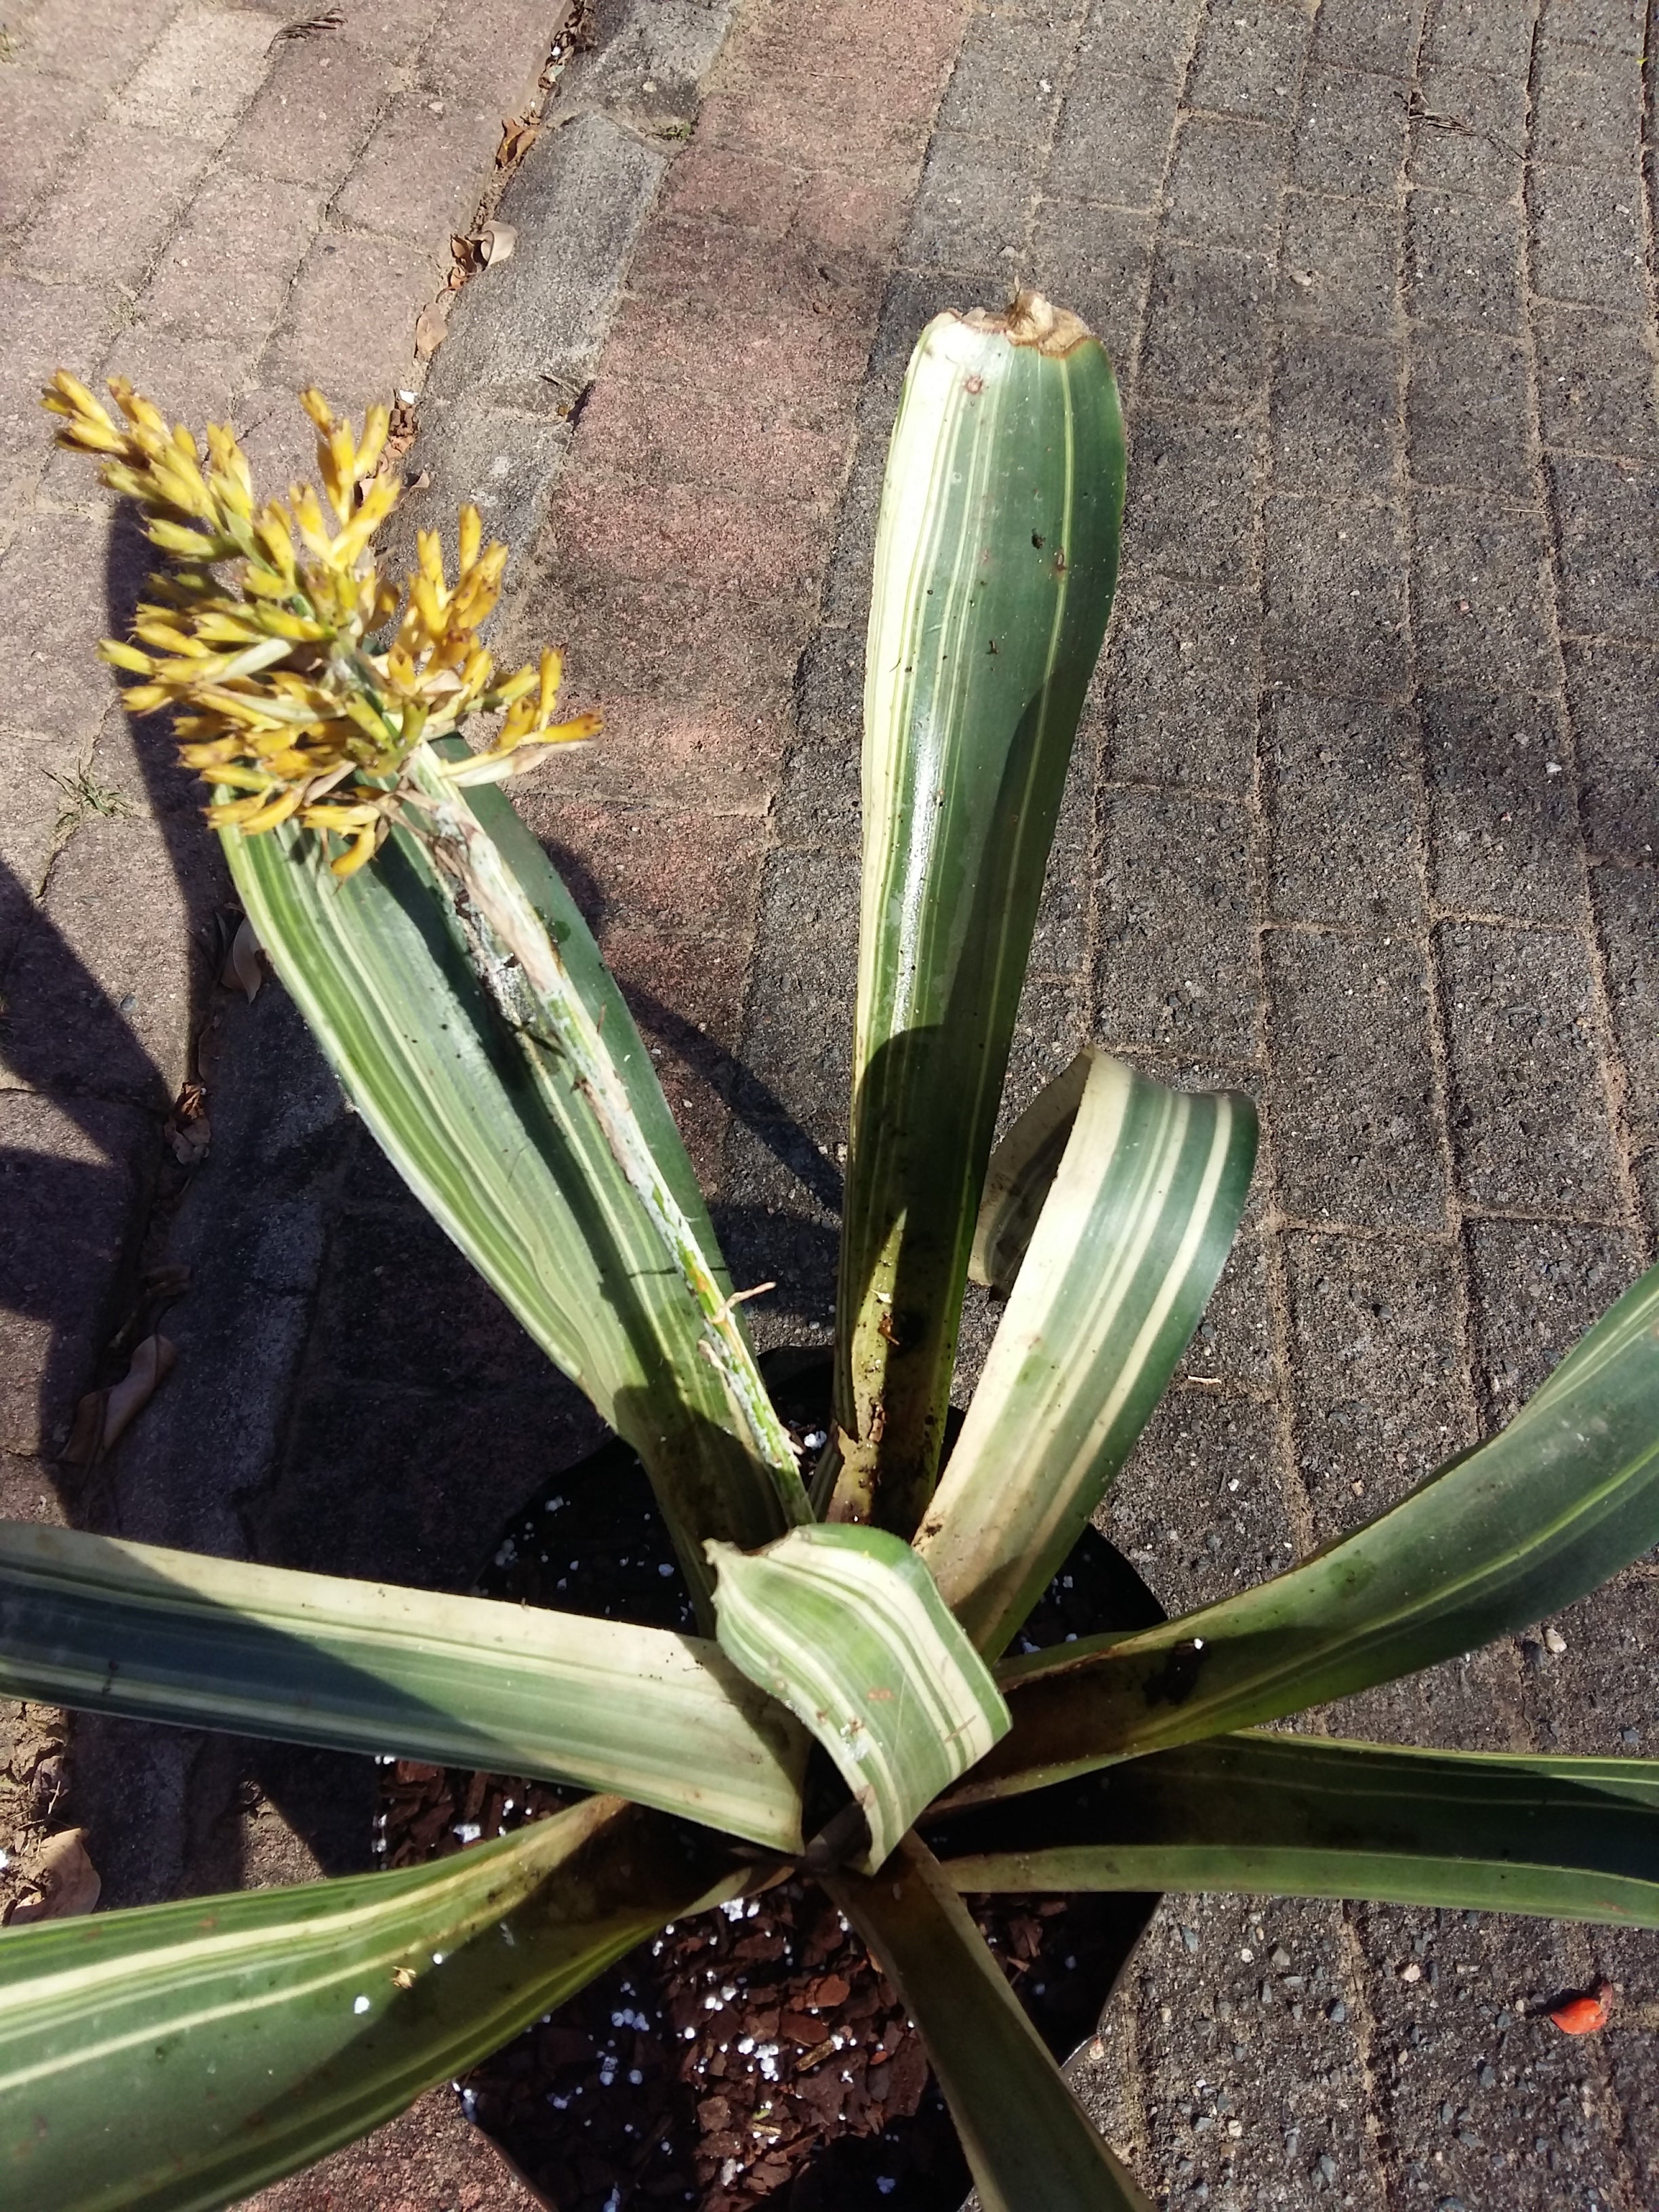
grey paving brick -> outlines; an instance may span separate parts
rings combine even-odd
[[[1546,0],[1543,25],[1551,36],[1630,56],[1639,56],[1644,50],[1644,0]]]
[[[1600,1062],[1592,977],[1583,939],[1559,931],[1527,931],[1486,924],[1456,922],[1442,927],[1439,944],[1454,1097],[1451,1126],[1461,1187],[1474,1205],[1542,1212],[1611,1214],[1618,1206],[1608,1120]]]
[[[1401,693],[1407,682],[1405,555],[1399,513],[1392,507],[1366,507],[1275,495],[1265,509],[1265,642],[1268,679],[1330,691]]]
[[[1248,795],[1254,784],[1257,696],[1261,672],[1261,617],[1254,591],[1237,586],[1198,584],[1129,575],[1121,586],[1095,696],[1107,728],[1106,769],[1113,779],[1203,787]]]
[[[313,382],[327,390],[332,401],[353,409],[402,386],[413,367],[415,307],[434,283],[434,255],[429,245],[325,230],[315,240],[287,295],[285,311],[264,364],[272,381],[301,387]]]
[[[102,354],[107,337],[116,320],[116,308],[100,288],[83,284],[49,284],[25,277],[0,274],[0,325],[7,333],[5,347],[0,350],[0,439],[8,455],[38,451],[41,419],[39,410],[40,388],[58,364],[69,366],[78,374],[89,374]]]
[[[275,327],[283,313],[295,271],[316,234],[322,214],[322,195],[308,186],[252,179],[222,164],[206,180],[164,253],[139,304],[144,319],[194,338],[264,337]]]
[[[750,1323],[759,1345],[830,1340],[833,1325],[839,1233],[838,1205],[832,1202],[841,1180],[841,1166],[826,1160],[817,1143],[796,1125],[755,1117],[733,1121],[726,1139],[721,1192],[713,1216],[721,1249],[743,1281],[774,1280],[778,1289],[757,1304]]]
[[[1639,60],[1544,38],[1538,41],[1533,84],[1533,159],[1547,163],[1577,163],[1609,167],[1626,175],[1634,161],[1642,129],[1642,77]]]
[[[1116,60],[1103,47],[1097,54],[1085,48],[1067,93],[1047,174],[1046,189],[1059,198],[1150,209],[1160,193],[1174,115],[1174,93],[1152,86],[1146,79],[1116,73]]]
[[[1656,574],[1659,573],[1659,539],[1654,528],[1659,504],[1659,468],[1649,463],[1624,465],[1598,458],[1550,453],[1547,464],[1559,541],[1559,582],[1562,628],[1570,632],[1651,639],[1659,635],[1659,602],[1655,594]]]
[[[780,843],[787,846],[837,845],[854,848],[860,840],[864,639],[861,629],[822,629],[809,646],[797,670],[794,690],[797,738],[786,760],[773,818]]]
[[[1643,319],[1590,314],[1583,310],[1540,309],[1532,319],[1543,438],[1547,445],[1651,459],[1659,458],[1659,417],[1656,414],[1656,381],[1659,368],[1648,325]]]
[[[9,722],[47,735],[70,738],[89,737],[116,696],[112,673],[96,656],[96,644],[108,626],[106,599],[108,529],[90,525],[81,516],[33,514],[23,519],[0,563],[0,601],[8,610],[8,620],[0,634],[0,696]]]
[[[1322,1527],[1366,1518],[1396,1504],[1428,1473],[1474,1440],[1474,1406],[1461,1348],[1460,1317],[1465,1297],[1459,1255],[1451,1244],[1297,1233],[1285,1239],[1287,1282],[1297,1378],[1294,1428],[1297,1468]]]
[[[1258,434],[1251,425],[1213,422],[1180,415],[1143,412],[1135,428],[1124,526],[1125,564],[1205,580],[1233,581],[1243,568],[1250,540],[1255,490],[1260,471]]]
[[[1637,1144],[1659,1143],[1659,872],[1653,868],[1602,866],[1591,872],[1590,882],[1606,968],[1607,985],[1618,1046],[1624,1062],[1628,1119]]]
[[[1512,696],[1429,692],[1419,698],[1430,807],[1431,880],[1434,897],[1443,908],[1535,920],[1577,921],[1582,915],[1583,888],[1570,775],[1565,770],[1555,710],[1551,703]]]
[[[1277,234],[1280,196],[1289,161],[1285,131],[1241,118],[1186,116],[1177,134],[1167,191],[1166,223],[1170,237],[1194,242],[1223,244],[1259,252],[1270,250]]]
[[[1425,490],[1416,501],[1413,528],[1414,607],[1419,674],[1424,682],[1448,688],[1539,690],[1553,688],[1557,665],[1549,602],[1547,536],[1540,517],[1524,512],[1482,514],[1459,493]]]
[[[1605,643],[1566,647],[1567,692],[1578,757],[1580,811],[1587,845],[1593,854],[1631,860],[1651,860],[1659,849],[1659,659]]]
[[[1030,276],[1037,289],[1079,313],[1103,342],[1121,380],[1126,379],[1143,325],[1152,252],[1153,217],[1144,212],[1042,198],[1036,204],[1030,254]]]
[[[1420,485],[1465,485],[1485,495],[1520,503],[1536,498],[1539,488],[1533,453],[1530,375],[1525,345],[1521,340],[1479,331],[1425,329],[1413,335],[1407,409],[1411,473]]]
[[[1429,1035],[1429,994],[1420,949],[1408,940],[1301,929],[1271,929],[1262,942],[1270,995],[1270,1093],[1279,1194],[1287,1212],[1304,1221],[1346,1221],[1362,1229],[1441,1230],[1448,1215],[1440,1101]]]
[[[1507,202],[1516,193],[1527,151],[1528,97],[1523,64],[1520,76],[1501,76],[1449,63],[1431,64],[1424,70],[1420,99],[1413,124],[1409,175],[1413,186],[1462,193],[1488,203]]]
[[[1452,64],[1526,81],[1529,72],[1534,21],[1538,12],[1538,0],[1431,0],[1424,43],[1424,57],[1432,64]]]
[[[1116,2002],[1134,2014],[1143,2082],[1139,2108],[1148,2143],[1148,2172],[1176,2178],[1171,2204],[1313,2203],[1327,2187],[1359,2212],[1382,2212],[1383,2201],[1358,2119],[1364,2070],[1358,2029],[1338,1996],[1350,1998],[1339,1908],[1317,1903],[1195,1896],[1170,1899],[1158,1917]],[[1289,1955],[1283,1979],[1270,1961],[1275,1951]],[[1227,2134],[1228,2121],[1237,2120],[1240,2137]]]
[[[120,1263],[131,1254],[140,1207],[155,1171],[159,1146],[155,1121],[131,1105],[94,1100],[59,1102],[22,1090],[0,1089],[0,1452],[54,1455],[65,1441],[76,1398],[94,1382],[94,1368],[107,1333],[118,1322]]]
[[[942,131],[933,137],[905,242],[905,258],[918,267],[942,267],[1005,275],[1013,264],[1006,256],[1023,250],[1030,204],[1041,166],[1040,150],[1030,142],[1017,146]]]
[[[105,107],[106,95],[99,85],[12,68],[0,70],[0,239],[22,232],[32,211],[49,195],[54,178],[67,167],[80,135]]]
[[[1170,0],[1170,5],[1150,9],[1143,0],[1091,0],[1080,52],[1081,69],[1112,68],[1148,76],[1165,83],[1180,76],[1193,49],[1205,0]]]
[[[1644,306],[1644,252],[1640,196],[1630,179],[1586,168],[1532,168],[1528,173],[1528,196],[1533,228],[1533,283],[1545,298],[1596,306],[1618,313],[1642,313]]]
[[[1230,0],[1211,0],[1183,94],[1188,107],[1284,124],[1291,114],[1310,38],[1310,11],[1296,0],[1258,5],[1242,14]]]
[[[665,170],[665,155],[601,115],[586,113],[538,142],[515,174],[501,202],[501,216],[517,228],[520,240],[513,258],[461,302],[428,378],[428,388],[446,397],[491,386],[513,404],[548,408],[559,390],[579,392],[592,375],[620,280]]]
[[[1415,720],[1408,711],[1359,700],[1318,698],[1280,690],[1270,698],[1265,760],[1270,821],[1270,904],[1274,915],[1290,920],[1383,927],[1421,915],[1420,796]]]
[[[1103,805],[1095,1000],[1098,1034],[1109,1045],[1152,1045],[1229,1060],[1254,1059],[1259,1048],[1258,958],[1249,890],[1251,825],[1244,808],[1227,799],[1177,793],[1116,790],[1108,793]]]
[[[1275,1381],[1269,1284],[1271,1260],[1267,1238],[1248,1233],[1238,1237],[1177,1373],[1177,1379],[1196,1380],[1204,1388],[1220,1379],[1271,1390]]]
[[[1091,877],[1096,809],[1096,748],[1085,739],[1074,744],[1045,874],[1044,890],[1028,963],[1033,974],[1058,974],[1069,979],[1078,974],[1085,957]]]
[[[768,859],[762,884],[758,963],[750,984],[743,1052],[745,1072],[822,1142],[845,1141],[851,1070],[851,978],[856,974],[859,861],[856,853],[840,850],[773,853]],[[771,1111],[769,1102],[757,1101],[757,1110]]]
[[[163,241],[198,185],[212,155],[199,140],[106,122],[93,129],[40,216],[21,241],[26,264],[57,278],[65,275],[119,286],[130,293],[140,289]],[[111,190],[113,177],[122,179],[121,190]]]
[[[338,185],[365,143],[386,95],[384,59],[372,48],[349,36],[286,40],[275,50],[267,75],[227,143],[226,153],[237,169],[309,186],[327,194]]]
[[[76,85],[106,94],[131,76],[177,10],[177,0],[63,0],[29,9],[26,24],[11,24],[12,63],[21,64],[20,76]]]
[[[1284,1570],[1291,1561],[1292,1541],[1280,1484],[1280,1448],[1275,1408],[1261,1401],[1191,1388],[1170,1393],[1155,1412],[1097,1520],[1112,1540],[1130,1557],[1170,1613],[1189,1611]]]
[[[1474,1915],[1368,1905],[1357,1911],[1360,1942],[1372,1967],[1366,1979],[1378,2049],[1404,2057],[1385,2062],[1377,2087],[1381,2115],[1427,2206],[1446,2199],[1480,2205],[1493,2171],[1502,2172],[1505,2212],[1553,2212],[1563,2197],[1555,2167],[1580,2163],[1604,2172],[1615,2154],[1607,2118],[1595,2094],[1600,2067],[1543,2021],[1518,2018],[1514,2000],[1522,1996],[1534,2011],[1574,1979],[1569,1937],[1549,1923],[1510,1922]],[[1403,1970],[1414,1962],[1424,1979],[1407,1984]]]
[[[1057,88],[1075,43],[1071,24],[1066,19],[1036,19],[981,13],[972,18],[939,113],[939,126],[982,138],[1007,139],[1021,144],[1045,140],[1059,106]]]
[[[423,86],[396,100],[379,120],[336,198],[335,210],[345,224],[445,251],[451,235],[470,232],[501,134],[501,117],[495,108],[434,100]]]
[[[1394,209],[1291,192],[1286,199],[1279,307],[1286,320],[1310,320],[1358,332],[1387,332],[1394,327],[1397,312],[1396,269],[1398,218]]]
[[[270,19],[258,13],[221,9],[204,0],[189,0],[126,82],[117,106],[118,118],[136,126],[179,131],[216,146],[222,143],[260,77],[272,34]]]
[[[1505,1425],[1545,1381],[1581,1337],[1635,1279],[1638,1256],[1631,1238],[1620,1230],[1569,1222],[1489,1220],[1470,1223],[1468,1232],[1472,1280],[1472,1324],[1487,1432]]]
[[[1519,210],[1509,204],[1494,206],[1435,191],[1416,190],[1408,196],[1407,221],[1407,298],[1411,313],[1420,320],[1467,325],[1490,331],[1514,332],[1522,329],[1522,222]]]
[[[1422,19],[1422,0],[1324,0],[1316,21],[1313,50],[1322,60],[1371,71],[1407,76],[1413,73]]]
[[[1300,112],[1295,130],[1292,181],[1307,190],[1356,198],[1391,198],[1405,149],[1408,95],[1405,85],[1361,72],[1318,64],[1310,67],[1304,83]]]
[[[1396,488],[1402,348],[1392,339],[1368,339],[1295,329],[1285,336],[1275,374],[1272,402],[1273,462],[1275,483],[1284,489],[1336,495],[1352,492],[1385,498]]]
[[[1138,389],[1150,398],[1241,410],[1257,405],[1266,392],[1275,280],[1269,257],[1161,242],[1154,259]]]
[[[1445,1226],[1445,1173],[1440,1101],[1431,1044],[1431,1015],[1422,951],[1405,939],[1282,928],[1267,933],[1263,943],[1270,997],[1271,1109],[1281,1204],[1298,1220],[1352,1223],[1358,1227],[1436,1231]]]

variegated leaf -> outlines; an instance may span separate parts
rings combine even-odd
[[[791,1711],[825,1748],[845,1779],[868,1829],[869,1848],[854,1861],[871,1870],[883,1863],[921,1810],[988,1750],[1007,1727],[1006,1710],[988,1669],[949,1613],[925,1567],[902,1540],[874,1528],[805,1525],[752,1555],[711,1543],[720,1644],[740,1670]]]
[[[997,1656],[1048,1584],[1127,1456],[1186,1348],[1224,1264],[1245,1203],[1257,1140],[1255,1109],[1243,1094],[1182,1094],[1091,1048],[1016,1124],[994,1159],[976,1246],[996,1280],[1012,1279],[1012,1290],[965,1422],[916,1541],[945,1599],[983,1655]],[[1020,1249],[1036,1195],[1041,1206],[1027,1249]],[[1057,1162],[1068,1100],[1074,1117]]]
[[[807,1737],[710,1642],[605,1620],[228,1561],[34,1524],[0,1523],[0,1696],[51,1700],[92,1711],[526,1775],[615,1792],[785,1851],[797,1850]]]

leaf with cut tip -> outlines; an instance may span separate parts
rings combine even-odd
[[[794,1714],[835,1760],[868,1826],[869,1848],[855,1863],[878,1868],[921,1809],[986,1753],[1007,1726],[1006,1709],[988,1670],[945,1606],[928,1573],[908,1545],[885,1532],[861,1527],[802,1526],[753,1555],[711,1543],[720,1644],[736,1667]]]
[[[1286,1734],[1241,1733],[1150,1754],[1037,1792],[950,1817],[931,1838],[952,1884],[965,1893],[1158,1889],[1262,1893],[1528,1913],[1615,1924],[1659,1928],[1659,1760],[1429,1752]]]
[[[787,1852],[800,1849],[800,1790],[807,1738],[708,1641],[586,1616],[228,1561],[35,1524],[0,1523],[0,1694],[185,1725],[525,1775],[612,1791]]]
[[[511,1837],[413,1870],[204,1898],[0,1932],[0,2197],[39,2212],[215,2212],[395,2116],[424,2089],[469,2069],[667,1922],[733,1896],[755,1875],[708,1832],[599,1796]]]
[[[1058,1569],[1124,1462],[1186,1348],[1223,1267],[1246,1200],[1257,1139],[1255,1110],[1243,1095],[1179,1093],[1091,1048],[1018,1121],[994,1158],[975,1247],[993,1280],[1012,1287],[966,1419],[915,1542],[949,1605],[984,1656],[1000,1655]]]
[[[830,1875],[825,1883],[894,1984],[921,2035],[967,2154],[983,2212],[1152,2212],[1149,2202],[1078,2105],[942,1869],[915,1836],[909,1835],[875,1879]]]
[[[923,331],[909,364],[884,482],[866,654],[860,958],[854,1041],[854,1105],[837,1319],[836,1442],[841,1464],[831,1516],[914,1533],[930,1494],[940,1452],[970,1245],[1045,870],[1078,721],[1114,592],[1124,476],[1124,434],[1115,380],[1103,349],[1075,318],[1028,294],[1006,314],[939,315]]]
[[[1462,1655],[1571,1604],[1659,1541],[1659,1268],[1621,1297],[1504,1431],[1431,1475],[1400,1504],[1274,1581],[1158,1627],[1118,1638],[1094,1638],[1003,1665],[998,1674],[1015,1721],[1010,1735],[952,1795],[959,1804],[1032,1789],[1123,1758],[1232,1731],[1308,1708]]]

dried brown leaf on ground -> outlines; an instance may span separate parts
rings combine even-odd
[[[270,48],[285,40],[301,40],[343,27],[344,20],[341,9],[336,5],[314,15],[296,19],[279,27],[270,42]]]
[[[28,1870],[28,1878],[40,1893],[40,1897],[14,1905],[8,1917],[8,1926],[89,1914],[97,1904],[101,1888],[100,1878],[85,1849],[86,1830],[75,1827],[47,1838]]]
[[[139,1412],[146,1406],[177,1360],[176,1346],[162,1335],[152,1334],[136,1346],[126,1376],[112,1387],[84,1395],[78,1402],[70,1439],[61,1456],[66,1463],[80,1466],[93,1466],[104,1457]]]
[[[531,116],[504,119],[503,136],[497,150],[495,163],[497,169],[509,169],[516,166],[539,136],[543,125],[538,118]]]
[[[429,303],[422,309],[416,321],[415,333],[415,347],[417,357],[428,359],[442,343],[447,334],[447,301],[439,301]]]

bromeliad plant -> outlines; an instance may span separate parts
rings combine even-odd
[[[636,1031],[566,890],[493,781],[588,726],[553,722],[556,663],[498,684],[477,636],[503,557],[465,515],[454,586],[431,538],[402,600],[379,577],[369,539],[396,493],[378,472],[379,417],[360,445],[313,399],[325,494],[259,509],[229,434],[196,445],[122,388],[120,423],[62,376],[48,401],[146,516],[167,568],[117,662],[138,678],[133,705],[177,707],[248,915],[354,1101],[411,1188],[647,1467],[698,1609],[697,1636],[233,1563],[30,1525],[0,1528],[0,1690],[11,1696],[549,1778],[596,1792],[562,1814],[426,1869],[114,1913],[0,1936],[0,2167],[13,2197],[60,2212],[220,2206],[352,2137],[490,2051],[670,1920],[761,1886],[793,1861],[821,1881],[879,1955],[926,2040],[988,2208],[1055,2212],[1147,2203],[1073,2100],[960,1901],[964,1890],[1228,1888],[1492,1908],[1659,1926],[1659,1762],[1425,1753],[1262,1729],[1265,1723],[1456,1655],[1571,1602],[1659,1540],[1659,1273],[1624,1297],[1504,1431],[1437,1472],[1398,1507],[1270,1583],[1159,1626],[1002,1656],[1132,1450],[1211,1293],[1245,1203],[1256,1129],[1245,1097],[1182,1095],[1091,1050],[992,1144],[1013,1022],[1069,752],[1114,590],[1124,465],[1119,401],[1103,350],[1077,319],[1026,295],[1005,315],[939,316],[914,354],[888,463],[867,654],[862,950],[833,1431],[820,1463],[803,1469],[768,1396],[689,1164]],[[1006,1300],[983,1376],[941,1473],[959,1310],[970,1275]],[[454,735],[468,711],[496,706],[508,719],[482,756]]]

